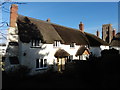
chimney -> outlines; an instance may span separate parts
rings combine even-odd
[[[84,24],[81,22],[80,21],[79,28],[81,31],[82,32],[84,32]]]
[[[97,35],[95,36],[100,37],[100,33],[97,29],[96,34]]]
[[[113,38],[114,38],[116,34],[116,30],[114,29],[113,28],[112,35],[113,33]]]
[[[14,4],[12,4],[10,10],[10,27],[16,27],[16,22],[18,15],[18,5]]]
[[[45,21],[50,22],[50,18],[49,18]]]

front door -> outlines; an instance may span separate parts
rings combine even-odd
[[[59,58],[57,59],[58,67],[58,71],[61,72],[64,70],[65,70],[65,64],[66,58]]]

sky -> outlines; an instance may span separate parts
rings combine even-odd
[[[46,21],[48,17],[49,18],[50,18],[52,23],[54,23],[68,27],[75,28],[75,29],[79,29],[79,23],[82,22],[83,22],[84,26],[84,31],[89,33],[96,34],[96,30],[99,30],[100,32],[100,36],[102,35],[101,30],[102,32],[102,25],[105,24],[112,24],[113,28],[115,28],[118,33],[118,2],[27,2],[24,4],[18,4],[18,13],[22,15]],[[9,23],[9,14],[10,4],[5,4],[3,9],[2,7],[2,21],[5,21]],[[3,29],[5,29],[4,27]]]

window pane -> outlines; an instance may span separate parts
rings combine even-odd
[[[39,59],[37,59],[36,62],[36,68],[39,68]]]
[[[71,47],[75,47],[75,43],[71,43],[70,46]]]
[[[39,46],[39,40],[36,40],[36,46]]]
[[[57,45],[59,48],[59,41],[57,41]]]
[[[35,47],[37,45],[37,41],[35,40],[34,39]]]
[[[36,46],[40,46],[41,40],[31,40],[31,46],[35,46],[34,47]]]
[[[73,55],[70,55],[70,59],[73,60]]]
[[[43,59],[41,59],[40,66],[41,67],[43,67]]]
[[[31,45],[34,46],[35,46],[35,40],[31,40]]]
[[[55,41],[55,46],[57,46],[57,41]]]
[[[44,67],[47,67],[47,59],[44,59]]]
[[[38,46],[41,46],[41,40],[39,40],[39,42]]]
[[[31,40],[31,46],[33,46],[33,40]]]

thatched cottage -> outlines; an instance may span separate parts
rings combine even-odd
[[[24,65],[30,68],[31,69],[31,73],[34,74],[40,72],[42,72],[49,69],[50,66],[54,66],[56,70],[60,70],[59,71],[66,69],[64,67],[65,63],[69,62],[73,60],[86,60],[88,59],[90,54],[93,54],[97,56],[101,56],[100,55],[101,50],[108,49],[108,44],[95,35],[85,32],[84,31],[84,25],[81,21],[79,25],[80,28],[79,29],[75,29],[63,26],[56,24],[50,22],[50,19],[47,19],[47,21],[44,21],[32,18],[25,16],[20,15],[17,13],[18,7],[18,6],[14,4],[11,6],[10,21],[10,26],[8,30],[8,45],[6,57],[5,63],[6,61],[6,68],[17,65]]]

